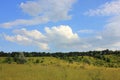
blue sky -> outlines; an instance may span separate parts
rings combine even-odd
[[[64,51],[79,51],[100,50],[109,49],[114,50],[119,50],[120,48],[120,24],[119,26],[120,20],[120,0],[68,0],[16,0],[8,1],[10,0],[5,0],[0,2],[0,51],[45,51],[49,52]]]

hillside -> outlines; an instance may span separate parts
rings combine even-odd
[[[83,55],[85,56],[67,56],[60,53],[59,56],[57,53],[57,56],[50,56],[50,55],[45,56],[45,53],[44,56],[34,57],[24,57],[26,56],[22,53],[21,53],[14,56],[2,57],[0,57],[0,80],[37,80],[81,80],[79,79],[86,80],[120,80],[120,56],[117,54],[97,55],[95,56]]]
[[[74,63],[78,64],[78,66],[82,64],[85,64],[95,66],[110,67],[119,68],[120,66],[120,52],[118,51],[112,51],[107,50],[103,51],[97,51],[81,52],[74,52],[64,53],[58,52],[60,53],[56,52],[58,53],[44,53],[46,52],[41,53],[33,52],[29,53],[25,52],[17,52],[7,53],[1,52],[0,54],[1,58],[0,59],[0,63],[5,63],[14,64],[12,63],[21,64],[29,64],[27,63],[36,64],[57,64],[59,65],[64,63],[67,64],[74,64]]]
[[[13,62],[9,64],[3,61],[7,58],[5,57],[1,57],[0,60],[0,79],[3,80],[36,80],[81,80],[79,79],[86,80],[114,80],[115,77],[115,80],[120,80],[120,68],[117,68],[119,67],[117,63],[117,67],[116,69],[114,66],[114,68],[98,66],[94,66],[93,64],[97,62],[101,63],[102,61],[105,65],[106,64],[108,63],[103,60],[97,59],[92,57],[84,56],[82,60],[81,61],[73,60],[73,62],[57,58],[53,57],[27,57],[27,62],[23,64],[18,64],[15,62]],[[116,59],[116,56],[112,56],[111,55],[107,56],[104,57],[108,57],[110,59],[114,59],[114,60],[110,62],[113,63],[115,62],[118,63],[118,59]],[[88,64],[88,58],[91,64]],[[80,59],[81,57],[77,58]],[[72,57],[69,58],[72,59]]]

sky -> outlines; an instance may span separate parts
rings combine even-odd
[[[0,3],[0,51],[10,52],[15,51],[30,51],[28,52],[34,51],[39,52],[43,51],[48,52],[57,52],[62,51],[60,52],[79,51],[100,50],[110,49],[111,50],[120,50],[120,24],[119,26],[120,20],[120,0],[11,0],[2,0]]]

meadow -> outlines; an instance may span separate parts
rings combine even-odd
[[[64,60],[59,59],[54,57],[29,57],[27,58],[28,62],[24,64],[17,64],[14,62],[10,64],[6,63],[0,63],[0,80],[120,80],[120,68],[113,68],[97,66],[91,65],[84,63],[80,62],[76,62],[70,63]],[[5,59],[5,57],[1,57],[0,60],[0,62],[3,62]],[[36,61],[39,60],[39,61],[37,64]],[[33,62],[35,63],[30,63]]]

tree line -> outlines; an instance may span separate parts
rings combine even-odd
[[[61,57],[68,56],[66,57],[80,56],[87,56],[98,57],[98,58],[102,55],[112,55],[110,54],[116,55],[120,55],[120,51],[116,51],[118,50],[114,51],[110,50],[106,49],[107,50],[99,51],[94,51],[80,52],[57,52],[53,53],[47,52],[22,52],[23,53],[25,57],[50,57],[48,56],[57,57]],[[20,53],[20,52],[6,52],[0,51],[0,57],[9,57],[7,56],[13,57]]]

